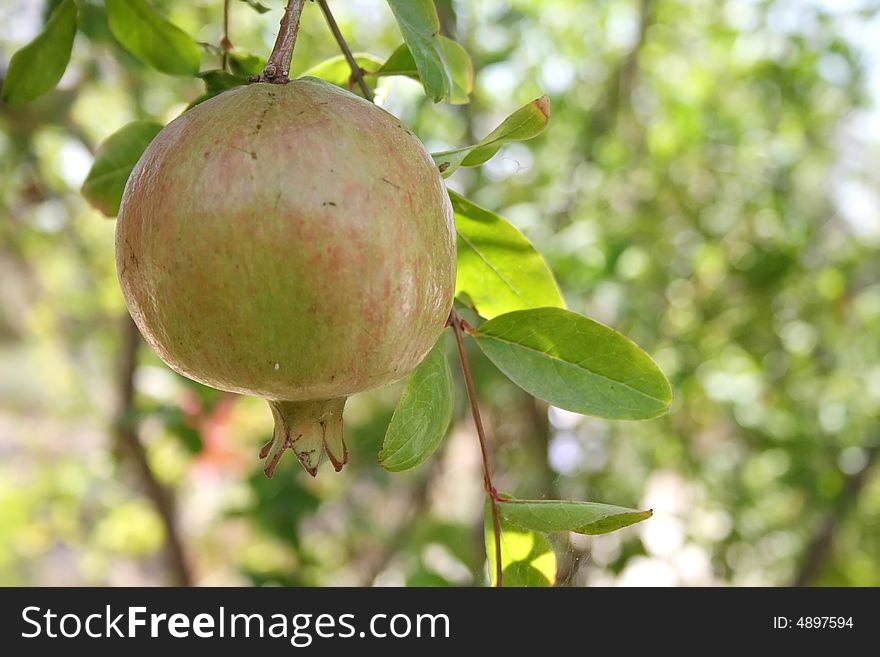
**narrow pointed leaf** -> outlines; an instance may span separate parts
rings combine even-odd
[[[566,531],[591,535],[608,533],[645,520],[652,516],[652,510],[642,511],[599,503],[559,500],[524,500],[510,499],[499,502],[499,511],[507,521],[531,530],[548,533]]]
[[[382,448],[378,456],[380,464],[389,471],[396,472],[413,468],[427,460],[441,443],[452,417],[454,399],[451,372],[443,349],[442,338],[419,366],[410,374],[401,397],[388,427]]]
[[[517,525],[502,516],[500,520],[501,534],[502,584],[506,587],[551,587],[556,581],[557,563],[555,552],[546,536]],[[485,507],[485,519],[484,532],[486,552],[488,559],[491,585],[496,584],[496,557],[491,505],[488,500]]]
[[[148,121],[136,121],[126,125],[108,138],[101,144],[96,154],[94,162],[82,186],[82,194],[92,205],[106,215],[112,217],[117,215],[125,185],[136,163],[149,144],[162,128],[161,124]]]
[[[390,6],[406,43],[411,51],[421,81],[428,97],[437,102],[450,98],[453,90],[452,74],[440,38],[440,22],[433,0],[387,0]]]
[[[105,0],[107,18],[111,32],[123,47],[140,60],[159,71],[176,76],[194,76],[199,72],[200,52],[197,43],[186,33],[165,19],[143,0]]]
[[[64,0],[53,12],[42,31],[35,39],[12,55],[3,85],[2,100],[10,105],[20,105],[35,99],[54,88],[63,76],[70,58],[77,25],[77,8],[74,0]]]
[[[338,55],[320,62],[303,73],[302,77],[308,76],[318,78],[347,89],[350,88],[351,69],[349,64],[343,55]],[[383,59],[368,53],[355,53],[354,57],[359,66],[366,71],[373,71],[380,67]],[[377,81],[375,76],[368,76],[364,78],[370,88],[374,89]],[[356,91],[358,87],[354,86],[351,90]]]
[[[456,284],[456,293],[460,300],[487,319],[515,310],[548,306],[564,308],[565,304],[556,282],[544,258],[518,229],[499,216],[450,191],[457,232],[458,266]]]
[[[672,397],[670,385],[654,361],[632,341],[614,330],[581,315],[557,308],[542,308],[510,312],[492,319],[472,331],[472,335],[488,358],[515,383],[531,394],[565,410],[612,419],[648,419],[666,413]]]
[[[474,76],[472,63],[466,50],[457,42],[444,36],[439,35],[440,44],[450,72],[452,83],[452,88],[448,101],[452,104],[468,104],[470,94],[473,90]],[[414,57],[407,44],[403,43],[392,54],[375,72],[375,76],[392,76],[396,75],[409,77],[418,80],[419,74]]]
[[[431,154],[444,177],[448,177],[460,166],[470,167],[479,166],[492,158],[505,143],[531,139],[542,133],[547,127],[550,116],[550,105],[548,96],[542,96],[519,109],[508,117],[478,144]]]
[[[388,58],[374,73],[379,76],[404,76],[418,79],[419,73],[413,56],[407,44],[404,42],[394,50]]]

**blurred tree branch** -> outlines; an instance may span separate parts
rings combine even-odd
[[[582,136],[582,145],[589,146],[597,136],[612,131],[614,125],[629,103],[639,77],[639,58],[646,41],[648,31],[655,20],[655,8],[656,0],[641,0],[636,40],[629,52],[620,59],[610,74],[599,104],[589,115]],[[584,152],[590,152],[587,148]]]
[[[134,380],[141,341],[140,333],[133,321],[126,312],[122,325],[122,337],[118,386],[119,405],[115,431],[119,447],[130,459],[142,481],[143,486],[162,522],[165,532],[165,549],[175,584],[181,586],[193,586],[194,578],[185,554],[182,540],[176,526],[176,510],[172,494],[159,482],[150,466],[145,449],[140,439],[135,411],[135,389]]]
[[[646,42],[647,32],[656,19],[656,0],[640,0],[638,28],[635,42],[631,48],[617,63],[610,72],[598,103],[587,115],[578,136],[578,147],[573,149],[570,163],[567,168],[572,177],[578,169],[578,164],[595,158],[595,143],[598,136],[613,132],[619,128],[619,120],[631,98],[639,76],[639,56]],[[561,219],[569,218],[575,208],[577,194],[571,194],[568,198],[554,214],[554,221],[559,225]]]
[[[880,452],[880,447],[876,446],[869,449],[865,465],[860,471],[847,477],[841,491],[832,508],[819,525],[815,533],[805,549],[800,567],[792,583],[794,587],[808,586],[822,574],[831,555],[837,530],[849,512],[857,503],[863,489],[870,479],[871,472]]]

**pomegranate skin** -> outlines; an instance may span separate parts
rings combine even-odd
[[[420,141],[394,116],[355,95],[316,79],[304,78],[282,85],[259,83],[227,91],[192,108],[163,129],[141,157],[126,184],[115,233],[117,272],[128,309],[143,335],[162,360],[179,373],[214,388],[269,399],[276,422],[274,438],[262,450],[270,477],[283,451],[290,447],[313,476],[325,452],[338,471],[347,460],[341,417],[346,396],[400,380],[421,361],[439,337],[452,306],[455,278],[455,233],[452,208],[438,169]]]
[[[277,400],[332,399],[400,380],[423,358],[439,336],[452,305],[455,270],[455,238],[452,209],[438,170],[419,140],[395,117],[361,98],[316,79],[303,78],[285,85],[257,84],[230,90],[193,108],[164,128],[142,156],[126,185],[117,225],[116,244],[118,276],[131,314],[148,342],[166,363],[181,374],[215,388]]]

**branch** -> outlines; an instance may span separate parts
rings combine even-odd
[[[268,82],[278,84],[285,84],[289,82],[290,66],[299,28],[300,19],[305,0],[288,0],[280,25],[279,31],[271,54],[263,71],[254,81],[261,82]]]
[[[602,101],[588,116],[586,128],[582,133],[581,140],[586,143],[596,135],[611,132],[623,109],[631,106],[631,97],[640,72],[639,59],[646,43],[648,31],[656,20],[655,9],[655,0],[641,0],[637,35],[635,43],[627,54],[619,60],[608,77],[604,92],[601,95]]]
[[[491,503],[495,547],[496,565],[496,586],[501,588],[503,579],[502,575],[503,567],[501,557],[501,534],[498,504],[498,494],[493,484],[486,437],[478,405],[468,360],[463,341],[462,333],[470,327],[461,319],[453,307],[450,314],[448,323],[453,329],[459,354],[463,376],[466,386],[468,398],[480,445],[484,474],[484,487]]]
[[[371,102],[374,102],[374,97],[364,78],[363,73],[343,36],[335,19],[331,12],[326,0],[316,0],[325,16],[329,27],[352,71],[352,77],[358,84],[365,98]]]
[[[807,586],[821,574],[832,549],[836,532],[840,523],[851,507],[855,505],[862,491],[869,480],[869,474],[880,453],[880,447],[872,447],[869,452],[866,464],[860,471],[847,477],[842,490],[834,506],[821,523],[805,551],[801,566],[791,585],[795,587]]]
[[[600,101],[589,113],[577,137],[577,144],[571,150],[572,156],[564,169],[570,173],[568,186],[572,189],[578,189],[574,182],[575,172],[579,171],[579,163],[595,160],[596,135],[609,134],[617,130],[615,123],[619,120],[624,100],[631,98],[634,87],[640,73],[639,59],[646,44],[648,31],[656,21],[656,0],[640,0],[638,31],[636,41],[628,53],[618,61],[609,74],[603,91],[599,95]],[[569,194],[560,208],[553,213],[553,221],[559,222],[573,213],[578,194]]]
[[[137,356],[141,342],[140,333],[131,318],[126,314],[123,327],[123,339],[119,385],[119,406],[115,429],[116,436],[118,443],[128,454],[138,471],[147,494],[160,518],[165,530],[166,548],[167,556],[174,575],[175,584],[181,586],[193,586],[194,578],[185,555],[181,538],[176,527],[176,513],[173,499],[169,493],[156,478],[149,464],[144,446],[141,442],[134,416],[135,408],[135,398],[134,379],[137,363]]]

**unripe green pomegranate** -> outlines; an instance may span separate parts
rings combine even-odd
[[[233,89],[198,105],[165,127],[142,156],[125,187],[115,239],[118,276],[132,317],[151,346],[171,368],[192,379],[221,390],[267,398],[275,420],[274,438],[261,451],[270,477],[285,448],[292,447],[306,471],[314,475],[324,452],[338,471],[348,459],[341,426],[347,396],[401,379],[421,361],[441,333],[451,308],[455,273],[455,238],[452,209],[439,172],[420,141],[394,116],[357,96],[316,79],[304,78],[283,85],[263,83]]]

